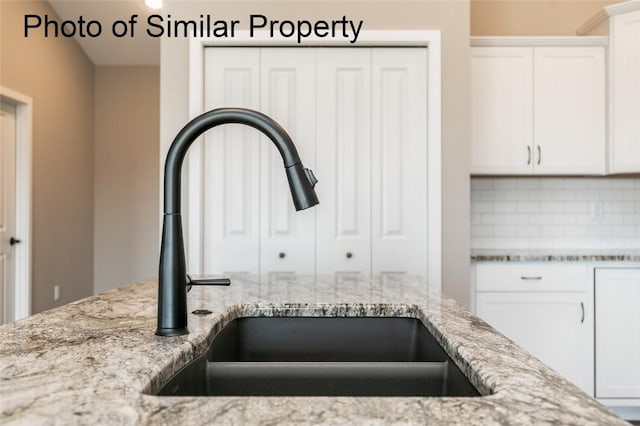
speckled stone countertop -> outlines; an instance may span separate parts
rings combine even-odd
[[[482,250],[471,250],[471,260],[481,262],[575,262],[579,261],[588,262],[640,262],[640,250],[636,249],[631,250],[619,249],[621,250],[607,249],[574,249],[556,250],[534,249],[482,249]]]
[[[0,327],[0,424],[123,425],[228,424],[293,424],[542,425],[608,425],[627,424],[612,413],[453,301],[427,289],[424,281],[410,277],[381,280],[317,280],[302,276],[262,282],[234,279],[230,288],[195,288],[189,294],[189,312],[200,308],[214,311],[208,316],[189,315],[190,335],[171,338],[154,336],[157,294],[155,282],[143,282],[92,297]],[[215,334],[230,320],[244,316],[406,316],[419,318],[442,345],[483,396],[462,398],[394,397],[160,397],[151,395],[178,369],[205,350]]]

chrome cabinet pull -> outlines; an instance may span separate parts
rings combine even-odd
[[[521,276],[521,280],[541,280],[542,278],[542,276]]]
[[[585,317],[585,309],[584,304],[581,300],[580,304],[581,310],[581,323],[584,323]]]
[[[537,146],[538,154],[538,159],[537,164],[540,165],[541,163],[541,149],[540,145]]]
[[[527,146],[528,156],[527,165],[530,165],[531,163],[531,146]]]

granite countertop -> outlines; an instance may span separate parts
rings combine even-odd
[[[189,314],[190,335],[164,339],[154,335],[157,291],[155,281],[138,283],[92,297],[0,327],[0,424],[65,424],[161,425],[190,424],[387,424],[452,425],[535,424],[616,425],[626,423],[509,340],[448,298],[428,289],[424,281],[410,277],[369,280],[347,280],[319,279],[316,284],[311,277],[287,277],[259,282],[249,279],[233,279],[231,287],[195,288],[189,293],[189,312],[199,308],[213,311],[208,317]],[[434,398],[422,397],[160,397],[152,396],[168,378],[186,363],[204,351],[217,331],[234,318],[245,316],[382,316],[417,316],[439,341],[483,396]]]
[[[640,249],[557,249],[553,250],[541,249],[473,249],[471,252],[471,260],[481,262],[574,262],[578,261],[589,262],[640,262]]]

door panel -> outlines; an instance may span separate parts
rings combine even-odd
[[[259,274],[259,226],[260,214],[259,191],[259,171],[260,133],[246,125],[227,124],[205,132],[202,153],[203,162],[202,175],[202,192],[203,196],[201,232],[192,233],[202,238],[202,273],[209,274],[231,273],[236,274],[248,273]],[[219,107],[244,107],[254,109],[260,109],[260,50],[256,48],[236,49],[205,49],[205,110]]]
[[[260,270],[264,273],[280,273],[287,272],[310,275],[315,273],[315,208],[308,209],[296,212],[292,200],[282,158],[273,144],[265,136],[261,136],[261,215]],[[315,82],[315,50],[294,48],[263,48],[261,52],[261,110],[280,123],[292,138],[305,167],[313,169],[315,161],[315,128],[312,124],[315,118],[315,98],[313,94]]]
[[[604,47],[535,47],[534,52],[534,133],[535,153],[534,170],[536,174],[605,174],[605,122],[606,116]]]
[[[471,172],[475,174],[532,174],[533,106],[533,51],[531,47],[473,47],[471,51]]]
[[[595,307],[596,317],[596,398],[640,398],[640,270],[626,269],[596,269]]]
[[[427,169],[427,114],[426,95],[427,51],[422,48],[372,49],[372,151],[372,274],[406,273],[427,276]]]
[[[610,47],[612,54],[612,61],[610,81],[612,106],[611,113],[611,141],[612,173],[640,173],[640,118],[640,55],[640,10],[617,15],[611,17],[611,28]]]
[[[369,49],[332,48],[317,50],[317,115],[316,124],[317,176],[320,181],[316,187],[320,201],[316,209],[316,224],[317,270],[319,274],[348,273],[369,275],[371,263],[370,233],[371,219],[371,112],[371,57]]]
[[[591,395],[593,391],[593,383],[592,342],[589,338],[590,328],[593,324],[588,303],[585,293],[477,293],[477,315],[506,336],[514,341],[543,362]]]

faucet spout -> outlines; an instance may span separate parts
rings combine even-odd
[[[190,146],[204,132],[219,125],[233,123],[248,125],[264,133],[275,145],[282,157],[294,203],[296,210],[303,210],[319,203],[314,188],[317,181],[311,170],[304,168],[292,140],[285,130],[273,119],[259,112],[241,108],[221,108],[209,111],[193,119],[177,134],[166,157],[164,176],[164,211],[159,273],[158,316],[156,335],[163,336],[176,336],[188,333],[186,299],[187,287],[190,282],[187,276],[181,217],[181,171],[184,158]]]

